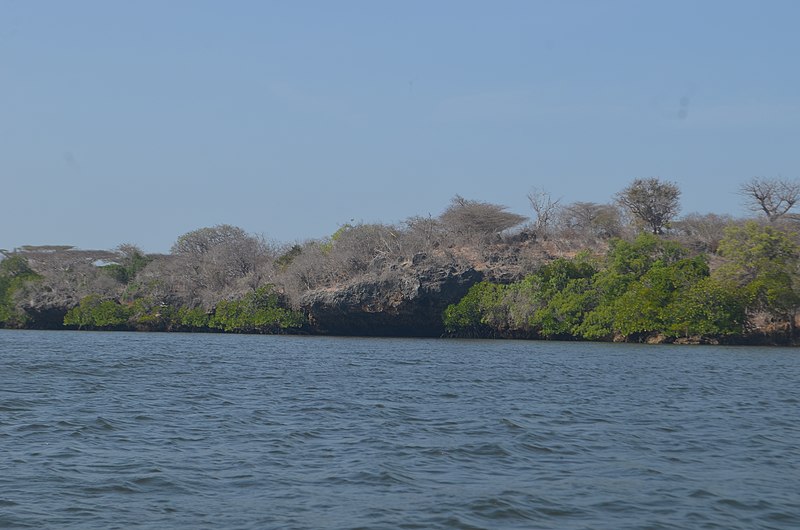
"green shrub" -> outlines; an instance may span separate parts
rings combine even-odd
[[[114,300],[102,299],[96,295],[91,295],[82,299],[78,305],[67,312],[64,318],[64,325],[75,326],[79,329],[120,329],[128,327],[128,321],[132,313],[131,307],[121,305]]]
[[[279,296],[271,286],[264,286],[238,300],[222,301],[218,303],[208,323],[209,328],[222,330],[228,332],[250,332],[267,333],[280,331],[292,328],[299,328],[304,324],[304,318],[302,313],[283,307]]]

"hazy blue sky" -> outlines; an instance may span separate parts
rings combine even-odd
[[[226,222],[282,242],[328,235],[348,221],[398,222],[412,215],[439,215],[454,194],[507,205],[515,212],[531,215],[525,195],[536,186],[568,201],[606,202],[634,178],[656,176],[679,183],[684,212],[743,213],[737,187],[752,176],[800,177],[800,1],[409,1],[220,1],[0,0],[0,102],[1,248],[52,243],[107,249],[128,241],[152,252],[166,251],[181,233]]]

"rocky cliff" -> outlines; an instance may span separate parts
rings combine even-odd
[[[483,278],[483,274],[470,266],[453,264],[445,267],[403,268],[390,275],[364,276],[341,286],[310,291],[303,296],[302,305],[309,316],[309,332],[335,335],[436,337],[443,335],[442,313],[449,304],[456,303],[465,295],[469,288]]]

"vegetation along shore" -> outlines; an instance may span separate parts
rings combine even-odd
[[[0,251],[0,328],[288,333],[389,336],[440,336],[655,342],[795,344],[798,337],[796,322],[800,299],[800,217],[792,212],[800,196],[800,182],[782,179],[754,178],[738,189],[755,214],[743,219],[710,213],[679,216],[680,189],[673,183],[656,178],[636,179],[607,204],[564,201],[536,188],[529,195],[531,218],[510,212],[503,206],[456,196],[439,217],[413,217],[397,224],[347,223],[325,239],[278,245],[229,224],[201,228],[180,236],[167,254],[149,254],[127,243],[112,250],[86,250],[65,246],[30,246]]]

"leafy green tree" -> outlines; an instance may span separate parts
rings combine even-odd
[[[762,311],[772,315],[788,324],[791,333],[794,333],[796,314],[800,305],[800,285],[798,285],[798,270],[800,266],[800,248],[796,241],[797,235],[781,230],[772,225],[764,226],[751,221],[740,225],[729,226],[726,230],[724,239],[720,243],[718,252],[729,261],[718,270],[719,277],[736,283],[748,302],[747,307],[749,312]]]
[[[569,280],[563,289],[554,293],[545,307],[537,311],[534,323],[539,326],[539,334],[545,337],[555,337],[580,336],[578,330],[586,315],[592,308],[596,307],[597,299],[597,293],[593,286],[592,279],[587,277],[582,277]]]
[[[680,292],[665,310],[668,322],[665,331],[667,335],[674,337],[704,336],[709,337],[724,337],[743,334],[745,330],[747,297],[743,296],[734,282],[714,277],[707,277],[701,279],[689,288]]]
[[[645,299],[640,302],[640,310],[644,310],[650,317],[641,317],[637,314],[634,322],[624,325],[619,312],[629,310],[624,304],[632,299],[636,294],[628,294],[624,301],[619,299],[626,294],[633,284],[643,278],[654,265],[665,266],[678,262],[687,255],[686,249],[673,242],[664,240],[652,234],[644,233],[632,242],[617,239],[612,241],[603,267],[593,279],[594,294],[596,306],[587,312],[582,322],[575,327],[576,333],[589,340],[602,340],[610,338],[616,333],[632,332],[649,328],[653,317],[652,301],[649,297],[648,284],[635,287]]]
[[[626,292],[613,303],[613,331],[627,337],[636,336],[644,336],[654,333],[662,333],[671,327],[671,318],[673,314],[668,309],[678,295],[690,289],[698,282],[709,276],[709,269],[704,257],[700,256],[692,258],[686,258],[673,263],[658,261],[654,262],[649,270],[639,279],[630,284]]]
[[[456,304],[452,304],[444,310],[443,321],[447,332],[469,336],[482,336],[491,332],[493,327],[489,324],[491,311],[496,310],[503,298],[504,286],[486,281],[483,281],[472,286],[464,297]]]
[[[595,297],[592,292],[591,281],[597,271],[593,263],[583,254],[574,259],[559,259],[541,268],[527,280],[531,283],[527,290],[533,296],[535,309],[528,322],[532,330],[545,337],[552,337],[570,335]]]

